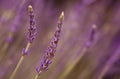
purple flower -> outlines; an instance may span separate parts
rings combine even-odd
[[[28,53],[29,48],[31,43],[32,43],[36,36],[36,32],[37,34],[36,29],[34,17],[33,9],[31,5],[28,6],[29,18],[30,19],[29,22],[30,24],[28,28],[27,39],[28,43],[26,47],[27,48],[23,48],[22,53],[23,55],[27,55]]]
[[[36,69],[37,73],[39,74],[44,71],[48,70],[49,65],[52,63],[52,58],[53,58],[56,51],[56,50],[60,36],[62,26],[64,15],[64,13],[62,12],[59,19],[58,25],[56,29],[55,33],[51,41],[50,42],[50,43],[47,50],[46,51],[44,56],[41,62],[39,67]]]
[[[28,30],[27,39],[29,43],[32,43],[35,38],[37,31],[36,33],[36,29],[34,17],[33,9],[31,5],[28,6],[30,20],[30,22],[29,20],[30,24],[28,28]]]
[[[29,51],[27,50],[26,52],[24,47],[22,50],[22,55],[27,55]]]

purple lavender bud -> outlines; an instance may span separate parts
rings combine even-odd
[[[48,48],[46,51],[46,57],[48,57],[50,59],[54,57],[54,53],[52,53],[53,51],[53,49],[49,47]]]
[[[48,70],[48,67],[50,63],[51,65],[52,61],[47,59],[46,58],[45,56],[42,60],[42,61],[39,68],[36,69],[36,70],[38,74],[41,70],[41,72]]]
[[[29,52],[24,50],[26,49],[24,47],[22,50],[22,55],[27,55],[28,53]]]
[[[89,39],[86,44],[87,47],[90,47],[91,43],[93,43],[93,42],[95,39],[96,27],[97,29],[96,25],[93,25],[89,36]]]
[[[40,68],[38,66],[36,69],[37,74],[38,73],[40,72]]]
[[[28,6],[30,20],[30,22],[29,20],[30,24],[28,28],[28,32],[27,37],[28,42],[32,43],[36,36],[36,32],[37,34],[36,29],[34,17],[33,9],[31,5]]]

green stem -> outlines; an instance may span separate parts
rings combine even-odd
[[[24,59],[24,56],[26,55],[22,55],[17,65],[12,73],[12,74],[9,79],[14,79],[15,76],[17,72],[20,67],[20,66],[22,63]],[[30,46],[30,43],[28,43],[25,49],[25,52],[27,52]]]
[[[10,77],[10,79],[14,79],[14,76],[15,78],[16,73],[18,70],[24,58],[24,56],[21,56],[21,57],[15,69]]]
[[[34,78],[34,79],[38,79],[39,75],[37,74]]]

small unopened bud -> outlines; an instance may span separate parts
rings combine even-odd
[[[29,5],[28,8],[29,11],[33,11],[32,5]]]
[[[95,24],[93,24],[92,29],[96,30],[97,28]]]
[[[59,19],[61,23],[64,19],[64,13],[63,10],[59,18]]]

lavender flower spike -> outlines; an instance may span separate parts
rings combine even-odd
[[[28,6],[29,18],[29,24],[30,24],[28,28],[27,39],[28,43],[25,50],[25,48],[24,47],[22,53],[23,51],[23,55],[27,55],[28,54],[28,50],[30,46],[30,45],[33,41],[35,38],[37,33],[36,29],[34,16],[33,9],[31,5]]]
[[[33,9],[31,5],[29,5],[28,8],[30,20],[30,27],[29,25],[28,30],[27,39],[29,43],[32,43],[35,38],[36,34],[36,29],[34,17]]]
[[[36,29],[35,25],[34,16],[33,9],[31,5],[29,5],[28,8],[30,19],[30,26],[28,28],[27,40],[28,42],[25,48],[23,48],[21,57],[20,58],[17,64],[17,65],[11,75],[9,79],[14,79],[15,76],[20,66],[21,65],[23,60],[24,60],[26,54],[27,56],[28,52],[28,51],[31,44],[35,38],[36,34]]]
[[[40,74],[44,71],[48,70],[49,65],[52,63],[52,58],[53,58],[56,51],[56,50],[60,36],[62,26],[64,17],[64,12],[62,12],[59,18],[58,25],[56,29],[55,33],[51,41],[50,40],[50,45],[49,45],[47,50],[46,51],[44,56],[41,62],[39,67],[37,69],[36,67],[37,74],[34,79],[37,79]]]

